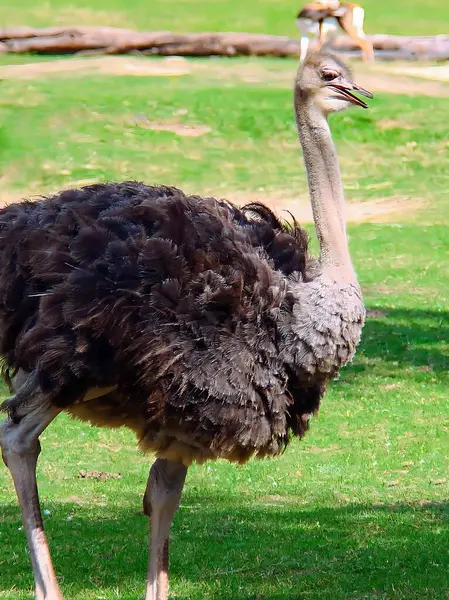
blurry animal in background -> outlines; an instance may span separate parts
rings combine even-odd
[[[358,4],[340,2],[336,0],[318,0],[317,2],[306,4],[297,15],[296,23],[301,34],[300,61],[305,59],[312,38],[318,39],[318,48],[322,47],[324,43],[335,37],[340,29],[352,38],[362,51],[362,57],[365,62],[372,62],[374,58],[374,51],[371,42],[367,39],[363,29],[365,13],[364,9]]]
[[[130,182],[102,184],[67,190],[44,200],[12,204],[0,210],[0,352],[4,360],[4,374],[15,393],[2,406],[8,417],[0,426],[0,446],[18,495],[35,577],[36,600],[63,600],[52,564],[41,517],[36,478],[40,434],[63,411],[84,421],[108,427],[128,426],[136,433],[140,446],[158,457],[151,468],[144,497],[144,512],[152,521],[146,600],[168,599],[168,550],[170,525],[178,507],[189,464],[220,458],[243,463],[251,458],[280,455],[293,435],[303,437],[328,383],[353,356],[360,339],[365,313],[361,292],[350,258],[344,215],[344,197],[338,162],[327,117],[352,105],[368,107],[357,95],[373,96],[355,84],[346,65],[328,53],[310,55],[299,70],[294,91],[294,106],[307,174],[320,255],[319,260],[307,253],[308,236],[296,223],[283,224],[261,203],[239,209],[224,201],[187,195],[177,188]]]

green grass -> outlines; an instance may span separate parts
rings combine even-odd
[[[172,597],[182,600],[443,600],[449,596],[448,413],[449,356],[448,185],[447,99],[378,94],[369,111],[353,110],[332,120],[348,197],[351,202],[393,196],[420,198],[427,202],[422,211],[397,216],[394,223],[351,225],[351,248],[370,312],[357,360],[333,383],[305,441],[294,441],[282,457],[236,467],[221,461],[191,468],[181,508],[175,520],[171,550]],[[175,184],[193,192],[257,194],[261,189],[291,198],[307,191],[295,132],[288,83],[268,78],[261,83],[242,83],[212,70],[180,78],[68,77],[27,81],[3,80],[0,101],[0,196],[10,198],[23,191],[42,193],[79,181],[132,177],[154,182]],[[67,600],[133,599],[142,598],[146,568],[147,524],[141,513],[141,498],[152,457],[139,454],[130,432],[95,429],[62,416],[43,434],[39,478],[43,508],[51,512],[44,517],[57,569]],[[19,600],[32,597],[32,578],[18,509],[7,470],[0,466],[0,599]],[[212,131],[193,139],[147,129],[135,115],[145,115],[150,121],[207,125]],[[102,481],[77,477],[82,470],[122,475]],[[269,71],[295,69],[294,62],[257,62]],[[251,60],[233,64],[254,65]]]
[[[262,190],[269,193],[281,191],[292,197],[307,190],[295,131],[290,81],[283,80],[267,87],[266,83],[244,85],[229,78],[221,78],[219,69],[211,76],[197,70],[190,76],[168,78],[106,77],[91,76],[23,81],[4,80],[0,102],[0,168],[3,174],[2,189],[17,193],[50,191],[74,182],[120,178],[138,178],[151,182],[178,185],[191,192],[222,194]],[[447,99],[403,96],[380,94],[373,100],[369,111],[353,110],[333,118],[333,129],[342,160],[344,181],[348,197],[360,200],[395,195],[428,199],[434,194],[443,194],[433,215],[442,221],[448,216],[449,180],[447,170],[448,143],[446,125]],[[204,125],[211,131],[200,137],[181,137],[170,132],[149,130],[145,120],[159,124]],[[295,72],[295,61],[287,61],[282,66]],[[274,61],[265,61],[267,79]]]
[[[259,32],[293,36],[298,34],[293,20],[304,1],[276,0],[259,0],[256,5],[252,0],[233,2],[227,0],[215,0],[207,2],[199,0],[179,0],[175,3],[164,0],[152,0],[151,5],[145,0],[137,0],[128,6],[121,0],[93,0],[88,4],[84,2],[63,0],[48,0],[37,3],[32,0],[21,0],[17,3],[9,2],[0,7],[0,23],[10,26],[17,25],[44,26],[55,25],[105,25],[134,28],[143,30],[202,31],[238,31]],[[411,34],[446,34],[449,17],[449,4],[444,0],[412,0],[364,0],[362,4],[366,11],[366,29],[367,33]]]
[[[448,544],[447,459],[447,312],[437,308],[403,308],[394,297],[375,302],[384,313],[368,320],[364,343],[354,365],[333,385],[317,421],[304,442],[293,442],[283,457],[237,467],[221,462],[191,468],[181,508],[175,522],[172,549],[172,597],[188,600],[242,598],[380,599],[443,599],[447,593]],[[43,508],[51,512],[45,519],[67,598],[141,598],[146,565],[146,523],[140,512],[140,497],[151,458],[137,454],[131,434],[124,431],[97,430],[62,417],[42,436],[44,449],[40,463],[40,482]],[[20,520],[7,475],[0,472],[0,496],[3,502],[0,541],[1,597],[12,599],[30,598],[30,576]],[[123,474],[121,479],[99,481],[77,478],[81,469]],[[359,239],[355,243],[359,263],[363,265],[367,253]],[[379,234],[380,244],[389,234],[388,228]],[[365,229],[369,239],[377,227]]]

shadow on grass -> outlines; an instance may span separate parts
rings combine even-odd
[[[368,315],[363,334],[359,354],[369,359],[375,358],[388,364],[394,363],[400,366],[420,367],[422,372],[433,372],[441,374],[449,373],[449,312],[444,312],[399,308],[387,308],[380,310],[368,310]],[[355,368],[363,368],[360,364]]]
[[[187,493],[175,521],[171,549],[172,594],[174,598],[186,600],[194,598],[272,600],[309,598],[318,599],[405,598],[409,599],[446,598],[449,590],[447,575],[449,571],[449,504],[349,505],[337,508],[321,507],[315,509],[303,508],[276,496],[279,507],[259,499],[252,505],[242,505],[238,498],[218,498],[207,493]],[[56,567],[68,598],[85,597],[109,598],[117,588],[121,598],[142,598],[146,569],[146,523],[134,498],[128,511],[112,507],[108,510],[71,504],[56,504],[46,521]],[[0,596],[6,598],[4,590],[25,589],[31,584],[31,572],[16,506],[10,504],[2,507],[3,523],[1,529]]]

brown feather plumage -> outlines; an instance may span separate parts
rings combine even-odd
[[[240,210],[226,202],[187,196],[176,188],[147,186],[136,182],[90,186],[64,192],[50,198],[12,205],[0,211],[0,350],[8,370],[22,369],[36,373],[42,391],[54,404],[91,421],[107,425],[127,423],[136,430],[142,445],[173,458],[173,447],[199,461],[216,455],[242,461],[253,455],[277,454],[288,443],[289,431],[301,436],[307,427],[307,415],[317,410],[323,387],[320,382],[300,381],[285,356],[279,358],[277,313],[290,303],[285,278],[291,276],[305,280],[312,261],[307,254],[308,235],[296,225],[282,224],[268,208],[254,203]],[[78,402],[91,386],[116,386],[116,392],[87,403]],[[11,414],[20,409],[14,404],[8,407]]]

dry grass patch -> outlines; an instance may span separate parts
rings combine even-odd
[[[397,195],[360,202],[347,202],[346,217],[348,222],[358,223],[365,222],[375,223],[404,222],[413,218],[416,212],[426,207],[426,200],[419,198],[413,198]],[[276,194],[271,194],[265,191],[261,191],[247,194],[231,193],[225,195],[228,199],[240,205],[252,202],[262,202],[268,206],[280,216],[288,220],[290,212],[300,223],[313,223],[313,216],[311,206],[307,194],[298,197],[284,196]]]
[[[296,69],[296,61],[279,62],[279,66],[256,59],[236,60],[222,58],[198,60],[192,60],[182,57],[170,57],[162,58],[125,56],[73,57],[64,59],[29,63],[18,65],[8,65],[0,67],[0,77],[6,79],[30,79],[55,76],[82,76],[87,74],[121,76],[127,75],[147,77],[154,76],[166,77],[193,74],[212,80],[270,85],[270,87],[292,87]],[[356,81],[374,93],[379,92],[440,97],[449,97],[449,87],[446,83],[449,71],[449,67],[440,67],[414,68],[402,66],[394,69],[381,63],[368,67],[355,62],[354,68]],[[419,81],[417,77],[429,79]]]
[[[382,130],[401,129],[411,130],[415,128],[412,124],[402,120],[386,118],[376,121],[375,125],[378,129]]]
[[[435,97],[449,97],[449,86],[439,81],[418,81],[408,73],[404,67],[400,68],[395,71],[381,63],[377,63],[373,66],[362,65],[358,63],[354,67],[355,80],[362,86],[374,93],[379,92],[384,93],[403,94],[413,96],[417,95]]]
[[[418,78],[429,79],[437,81],[449,82],[449,65],[440,65],[438,66],[421,66],[415,67],[405,66],[395,67],[391,68],[391,72]]]
[[[380,318],[384,318],[388,316],[387,312],[383,310],[375,309],[368,308],[366,312],[367,314],[367,318],[372,319]]]
[[[181,137],[198,137],[208,133],[212,130],[209,126],[196,124],[192,125],[180,123],[156,122],[149,121],[146,117],[142,116],[143,117],[136,117],[135,123],[140,127],[154,131],[170,132]]]
[[[76,75],[80,76],[91,75],[123,76],[128,75],[148,77],[153,76],[179,76],[189,74],[192,69],[187,60],[175,57],[163,59],[142,58],[126,56],[102,56],[100,57],[72,57],[65,59],[15,65],[8,65],[0,67],[0,77],[6,79],[32,79],[53,76]]]
[[[365,284],[362,288],[363,293],[366,298],[371,297],[383,296],[383,297],[388,298],[399,295],[407,295],[408,299],[414,297],[418,300],[420,298],[424,298],[429,301],[436,301],[439,296],[439,292],[431,290],[425,287],[418,287],[414,286],[409,282],[406,281],[401,283],[397,283],[393,286],[382,283],[376,283],[375,285]]]
[[[424,201],[420,200],[393,196],[393,197],[362,202],[347,203],[347,222],[357,223],[366,222],[375,223],[404,222],[413,218],[414,214],[425,206]],[[216,194],[240,205],[255,201],[264,203],[287,221],[292,213],[299,222],[303,224],[314,222],[310,205],[306,196],[297,198],[284,198],[277,196],[271,196],[264,192],[257,193],[242,193]],[[48,192],[41,183],[35,187],[17,191],[2,187],[0,179],[0,207],[28,198],[37,200],[41,197],[35,194],[38,188],[43,195]],[[70,169],[57,169],[57,165],[46,164],[42,166],[48,173],[55,169],[55,174],[66,175],[68,179],[63,188],[73,188],[100,182],[101,178],[96,176],[79,179],[70,179]],[[131,176],[132,169],[128,163],[116,164],[117,179],[121,179]],[[147,170],[157,176],[158,180],[162,178],[163,174],[160,167],[148,165]],[[101,170],[101,164],[93,164],[87,163],[82,167],[87,170]],[[193,161],[196,157],[190,157]]]
[[[293,505],[298,505],[298,497],[291,495],[283,495],[273,494],[269,495],[263,496],[255,501],[256,504],[260,504],[266,506],[280,506],[288,504]]]

